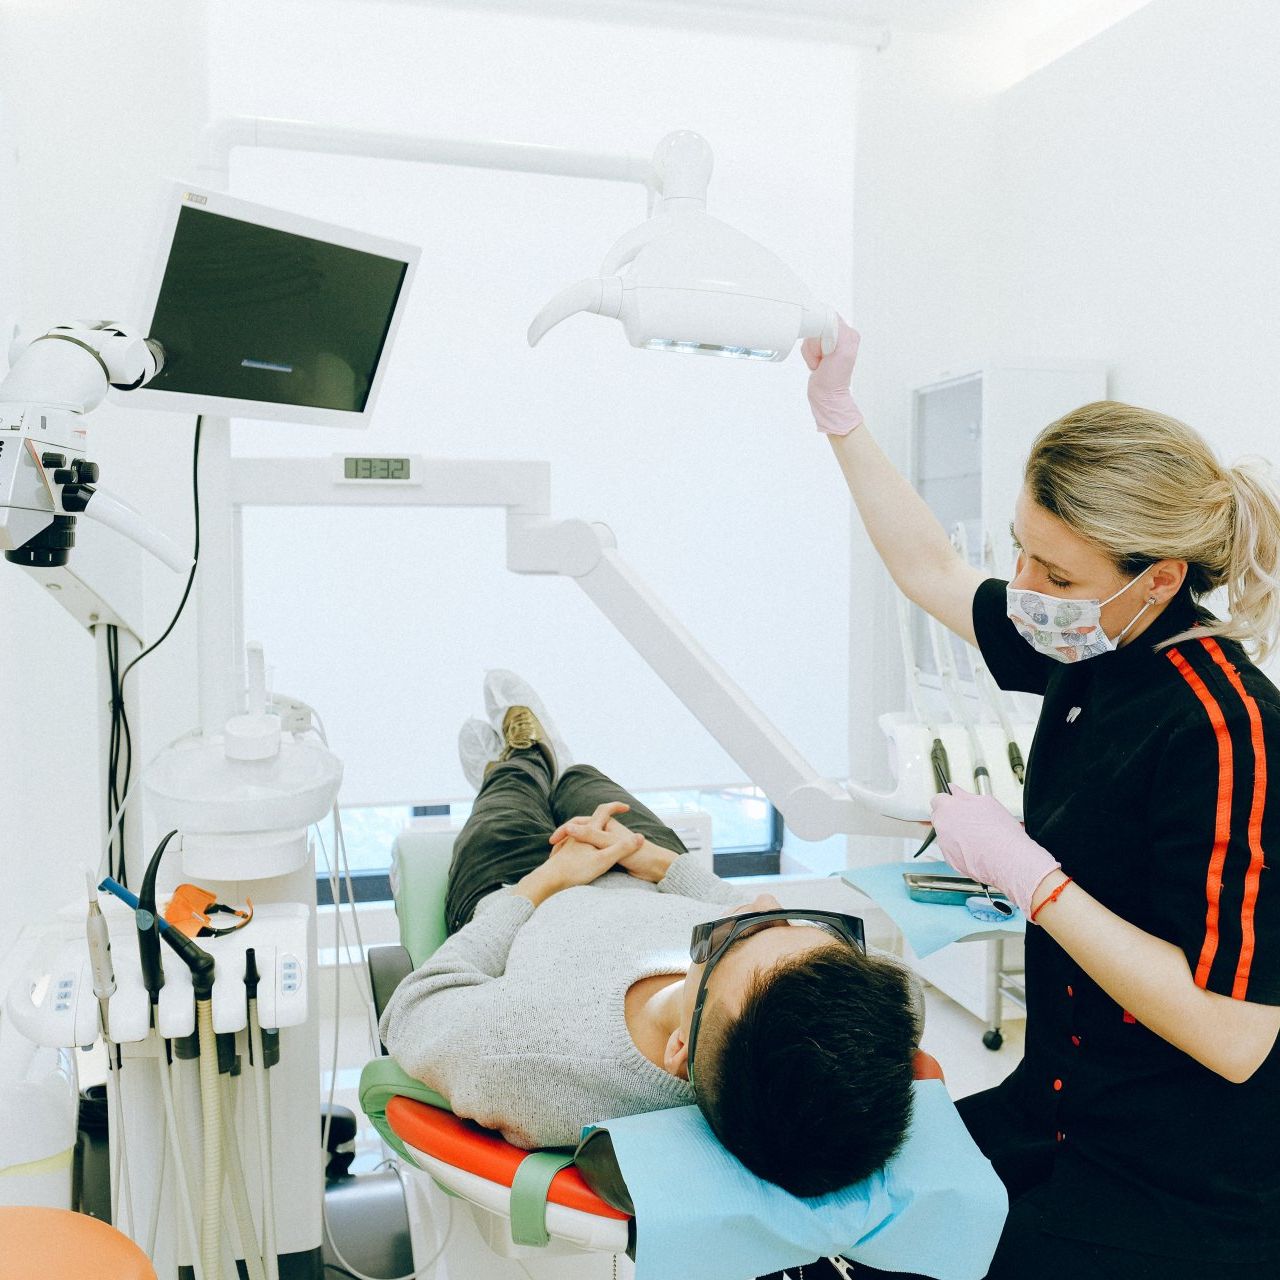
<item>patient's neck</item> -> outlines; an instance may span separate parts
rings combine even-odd
[[[665,1070],[664,1052],[671,1034],[680,1023],[685,974],[678,973],[655,975],[637,980],[626,992],[624,1004],[625,1019],[632,1041],[645,1058]]]

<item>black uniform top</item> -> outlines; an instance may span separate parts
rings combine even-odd
[[[1196,984],[1222,996],[1280,1005],[1280,886],[1270,875],[1280,843],[1280,693],[1231,641],[1201,637],[1156,650],[1153,646],[1206,618],[1184,590],[1138,639],[1114,652],[1070,665],[1039,655],[1007,620],[1004,581],[988,580],[977,591],[972,615],[983,658],[1001,687],[1045,694],[1028,765],[1024,800],[1026,829],[1088,893],[1134,926],[1181,947]],[[1014,1194],[1029,1194],[1041,1206],[1043,1229],[1071,1238],[1190,1260],[1258,1263],[1258,1275],[1280,1273],[1280,1052],[1274,1051],[1247,1082],[1233,1085],[1150,1031],[1114,1002],[1041,927],[1028,927],[1026,942],[1027,1027],[1025,1059],[1008,1079],[964,1109],[974,1135]]]

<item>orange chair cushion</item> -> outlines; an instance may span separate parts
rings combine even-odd
[[[530,1153],[508,1143],[498,1134],[438,1108],[397,1095],[388,1101],[385,1117],[397,1136],[409,1146],[489,1181],[511,1187],[518,1165]],[[548,1195],[548,1202],[602,1217],[626,1221],[630,1216],[607,1204],[589,1188],[576,1167],[569,1166],[559,1172],[552,1181]]]
[[[397,1095],[387,1102],[386,1119],[395,1133],[408,1145],[450,1165],[500,1185],[511,1186],[518,1166],[529,1153],[508,1143],[499,1134],[439,1108]],[[629,1216],[608,1205],[588,1187],[577,1168],[570,1166],[556,1174],[547,1197],[551,1203],[608,1218],[626,1220]],[[913,1061],[913,1074],[916,1079],[945,1079],[939,1061],[931,1055],[917,1049]]]
[[[0,1206],[0,1280],[97,1280],[100,1276],[117,1280],[156,1280],[156,1274],[146,1254],[130,1239],[102,1221],[67,1210],[53,1208]]]
[[[916,1049],[913,1061],[913,1077],[918,1080],[935,1079],[945,1081],[944,1073],[940,1063],[936,1058],[922,1050]]]

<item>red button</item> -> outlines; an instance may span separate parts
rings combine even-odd
[[[1056,1141],[1061,1142],[1065,1140],[1065,1135],[1062,1131],[1058,1131],[1056,1135]]]
[[[1072,1035],[1071,1038],[1073,1045],[1079,1047],[1081,1043],[1081,1037],[1078,1035]]]
[[[1063,1081],[1060,1079],[1054,1079],[1053,1086],[1054,1090],[1060,1092],[1063,1087]]]
[[[1069,998],[1074,997],[1074,991],[1072,985],[1066,985],[1066,993]]]

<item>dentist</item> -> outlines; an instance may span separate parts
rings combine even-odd
[[[1280,887],[1271,875],[1280,859],[1280,692],[1253,664],[1274,652],[1280,627],[1280,494],[1260,463],[1223,468],[1196,431],[1160,413],[1108,401],[1085,405],[1044,428],[1032,443],[1011,525],[1019,557],[1012,583],[989,579],[958,557],[938,521],[878,448],[849,392],[859,336],[842,323],[837,349],[823,359],[815,342],[805,343],[811,409],[830,442],[871,541],[903,594],[975,646],[1001,687],[1044,695],[1025,784],[1025,829],[994,798],[957,791],[932,802],[939,847],[952,866],[1004,890],[1025,911],[1027,1017],[1025,1059],[1000,1086],[959,1102],[965,1123],[1008,1187],[1011,1212],[988,1279],[1094,1277],[1237,1280],[1280,1273]],[[1199,602],[1223,589],[1229,616],[1219,621]]]

